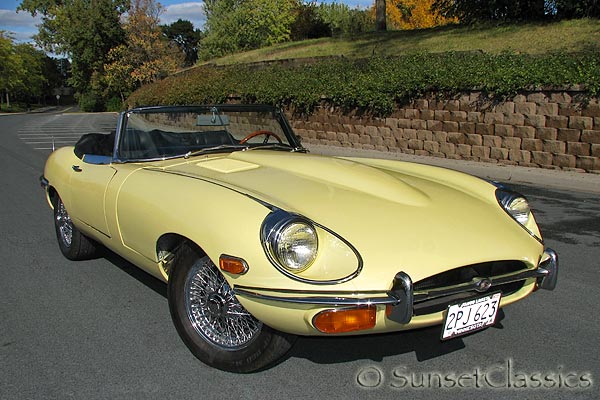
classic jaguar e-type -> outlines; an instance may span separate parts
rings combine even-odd
[[[208,365],[235,372],[249,372],[264,368],[282,357],[291,347],[297,335],[352,335],[399,331],[441,324],[442,341],[494,325],[499,308],[520,300],[538,289],[554,289],[559,268],[556,253],[545,246],[525,197],[501,185],[446,169],[407,162],[362,158],[328,157],[307,154],[279,108],[258,105],[215,105],[135,108],[121,114],[114,134],[85,134],[74,147],[63,147],[49,155],[41,181],[52,209],[59,249],[71,261],[95,257],[101,245],[167,283],[169,310],[180,337],[195,356]]]

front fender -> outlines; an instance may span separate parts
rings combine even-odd
[[[70,181],[73,170],[72,166],[82,161],[75,156],[73,151],[73,147],[63,147],[50,154],[45,164],[43,177],[46,182],[45,186],[46,196],[49,206],[53,209],[54,206],[51,198],[52,190],[56,191],[61,198],[68,211],[72,208],[72,199],[70,187]]]

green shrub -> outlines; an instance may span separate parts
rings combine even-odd
[[[169,77],[157,83],[145,86],[132,94],[128,100],[128,105],[183,104],[216,103],[225,102],[232,94],[240,97],[243,102],[266,103],[292,106],[297,112],[310,112],[325,98],[333,105],[350,109],[355,108],[379,115],[387,115],[393,111],[396,104],[405,102],[428,93],[449,96],[465,91],[478,90],[497,97],[509,96],[525,90],[576,85],[582,85],[590,97],[600,95],[600,54],[593,52],[578,54],[552,54],[541,56],[507,53],[494,55],[478,52],[450,53],[418,53],[397,57],[374,57],[369,59],[351,60],[341,58],[325,59],[313,64],[297,64],[290,66],[274,64],[259,68],[246,65],[236,65],[221,67],[201,66],[181,75]]]
[[[125,108],[123,103],[120,97],[111,97],[106,103],[106,111],[113,112],[119,112],[124,110]]]
[[[80,109],[85,112],[95,112],[104,111],[105,107],[102,97],[92,92],[80,94],[77,97]]]

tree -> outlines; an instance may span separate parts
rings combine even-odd
[[[42,17],[42,23],[39,27],[39,32],[35,37],[36,42],[44,49],[58,54],[65,54],[72,60],[70,84],[80,93],[84,93],[99,89],[94,83],[94,79],[103,74],[103,67],[110,49],[124,42],[124,32],[121,26],[120,17],[128,8],[129,0],[22,0],[19,10],[28,11],[33,17],[40,13]]]
[[[11,37],[0,31],[0,96],[1,102],[6,102],[7,107],[11,107],[11,101],[19,101],[27,103],[40,101],[44,95],[50,92],[49,83],[52,76],[51,71],[47,64],[52,60],[42,51],[37,49],[32,45],[28,43],[15,44]]]
[[[27,43],[15,44],[15,53],[20,61],[19,72],[19,84],[14,88],[16,96],[20,99],[28,103],[33,101],[39,103],[48,82],[44,74],[45,60],[47,57],[44,52],[34,48],[31,44]]]
[[[454,19],[446,18],[431,9],[435,0],[390,0],[391,2],[387,10],[387,19],[390,26],[395,29],[409,30],[410,29],[424,29],[447,24],[456,20]]]
[[[159,23],[159,19],[163,9],[161,5],[153,0],[133,0],[124,24],[126,39],[125,43],[111,49],[108,55],[109,62],[104,66],[105,74],[101,78],[106,85],[109,93],[118,93],[123,103],[126,96],[142,84],[150,83],[162,78],[175,71],[183,62],[183,57],[175,46],[171,46],[162,33]]]
[[[193,24],[187,20],[178,19],[177,21],[169,25],[165,25],[161,26],[162,31],[168,39],[175,43],[185,55],[185,59],[184,66],[190,66],[194,65],[198,58],[198,46],[202,36],[202,32],[197,29],[195,31]]]
[[[331,31],[331,36],[335,37],[368,32],[373,31],[375,19],[368,10],[352,9],[348,6],[344,4],[334,2],[329,4],[321,3],[317,9],[318,15],[323,22],[328,25]]]
[[[20,61],[16,55],[14,50],[13,39],[4,32],[6,31],[0,31],[0,106],[6,99],[7,108],[10,107],[10,94],[18,83],[19,75],[18,77],[18,72]]]
[[[66,82],[68,75],[67,71],[63,74],[62,66],[69,62],[67,59],[58,59],[52,58],[44,54],[42,65],[42,70],[43,76],[47,79],[43,89],[44,101],[52,95],[53,101],[56,94],[55,89],[66,87]]]
[[[584,17],[591,18],[600,18],[600,0],[548,0],[547,8],[550,14],[559,18],[580,18]]]
[[[205,0],[204,7],[207,19],[206,24],[206,35],[201,41],[201,52],[204,58],[209,58],[239,51],[248,50],[271,45],[289,40],[291,32],[291,25],[294,20],[294,11],[297,0]]]
[[[546,17],[547,6],[548,0],[435,0],[433,7],[435,11],[448,18],[456,18],[461,22],[469,23],[489,21],[513,21],[540,20]]]
[[[291,26],[291,40],[295,41],[332,36],[331,27],[323,18],[323,17],[319,12],[319,8],[324,6],[324,4],[318,6],[314,0],[308,3],[298,2],[295,8],[295,16],[294,21]],[[331,4],[335,5],[336,3]]]
[[[386,4],[386,0],[375,0],[376,16],[376,31],[387,31],[387,25],[386,18],[387,20]]]

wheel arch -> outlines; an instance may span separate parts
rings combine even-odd
[[[167,282],[171,272],[176,266],[176,258],[175,256],[180,248],[186,244],[191,246],[198,252],[199,256],[203,256],[207,255],[206,251],[197,243],[191,239],[181,234],[171,232],[162,234],[158,239],[156,243],[156,255],[159,262],[160,270]]]
[[[274,330],[256,318],[239,302],[230,286],[223,283],[225,277],[196,243],[182,235],[171,233],[161,236],[157,242],[157,249],[174,251],[174,268],[169,279],[167,292],[170,312],[176,329],[184,343],[196,357],[208,365],[227,371],[242,373],[252,372],[265,368],[281,359],[288,352],[295,340],[296,336]],[[227,330],[219,327],[223,325],[227,325]],[[176,247],[181,246],[180,252]]]
[[[60,196],[59,196],[58,192],[53,186],[49,185],[46,189],[46,199],[51,209],[54,210],[57,201]]]

